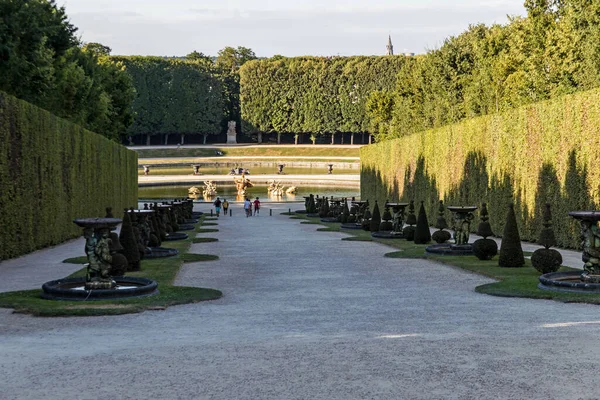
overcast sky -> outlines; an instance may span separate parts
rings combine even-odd
[[[388,34],[392,36],[395,53],[409,52],[420,53],[439,47],[448,36],[459,34],[475,23],[504,24],[508,21],[507,16],[524,15],[523,0],[210,0],[58,0],[58,5],[64,5],[72,23],[79,28],[78,34],[84,42],[99,42],[112,48],[114,55],[146,55],[181,56],[196,50],[212,56],[225,46],[243,46],[251,48],[259,57],[269,57],[276,54],[287,56],[312,55],[385,55]]]

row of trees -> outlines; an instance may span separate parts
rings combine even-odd
[[[447,39],[439,49],[417,57],[400,70],[395,92],[373,93],[372,98],[376,106],[371,111],[371,118],[381,139],[401,136],[453,123],[467,118],[499,112],[562,95],[600,86],[600,2],[588,0],[525,0],[527,17],[513,17],[507,25],[474,25],[461,35]]]
[[[48,110],[52,113],[116,140],[133,120],[130,105],[134,95],[133,85],[122,64],[110,60],[107,56],[110,49],[105,47],[99,52],[100,47],[85,47],[75,35],[77,28],[69,23],[64,7],[57,7],[55,0],[31,0],[27,1],[0,1],[0,89]]]
[[[294,134],[310,134],[313,142],[318,134],[331,134],[333,143],[335,133],[362,133],[370,131],[370,119],[366,112],[368,99],[371,92],[379,90],[390,91],[394,89],[397,75],[411,59],[403,56],[373,57],[303,57],[287,58],[276,56],[269,59],[256,60],[246,63],[240,69],[240,100],[243,131],[248,134],[257,134],[260,143],[263,133]]]
[[[198,60],[186,60],[157,57],[135,57],[112,57],[113,61],[125,64],[127,72],[132,78],[136,91],[136,95],[132,105],[134,116],[133,122],[127,130],[128,136],[147,135],[148,144],[152,135],[164,135],[166,144],[169,134],[179,134],[183,137],[192,134],[203,134],[205,138],[210,134],[221,133],[226,104],[224,79],[210,65]]]
[[[132,79],[136,92],[132,107],[134,116],[133,123],[126,132],[128,136],[146,135],[146,143],[150,144],[151,137],[161,135],[166,145],[171,134],[180,134],[180,143],[184,143],[184,136],[189,135],[202,135],[204,144],[209,135],[217,135],[225,131],[229,120],[240,122],[239,109],[239,67],[249,60],[256,58],[252,50],[244,47],[226,47],[214,58],[195,51],[182,58],[148,57],[112,57],[112,61],[126,66],[126,71]]]

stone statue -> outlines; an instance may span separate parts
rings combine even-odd
[[[227,140],[227,144],[237,144],[236,133],[236,121],[229,121],[228,123]]]
[[[592,279],[585,279],[591,275],[600,276],[600,233],[597,225],[595,222],[588,220],[581,220],[581,229],[583,253],[582,258],[584,262],[584,268],[586,277],[583,278],[586,280],[590,280]]]
[[[116,283],[110,276],[112,265],[111,245],[109,236],[111,231],[107,228],[98,229],[94,234],[92,229],[85,229],[84,234],[86,241],[85,247],[89,262],[87,270],[86,289],[110,289],[115,287]]]
[[[250,181],[245,175],[243,172],[241,178],[234,178],[234,181],[236,185],[238,196],[246,197],[247,193],[247,189],[252,187],[254,186]]]

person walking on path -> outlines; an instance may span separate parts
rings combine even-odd
[[[246,215],[246,217],[249,217],[251,213],[251,203],[248,197],[247,199],[247,196],[244,202],[244,208]]]
[[[225,199],[223,199],[222,205],[224,213],[224,215],[227,215],[228,211],[229,205],[228,201]]]
[[[259,198],[257,196],[256,198],[253,203],[254,203],[254,215],[255,215],[259,214],[260,204]]]
[[[216,213],[216,216],[219,217],[221,209],[222,202],[221,201],[219,197],[217,197],[217,198],[213,204],[214,204]]]

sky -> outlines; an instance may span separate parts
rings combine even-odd
[[[490,25],[495,23],[504,24],[508,22],[507,16],[525,15],[524,0],[57,0],[58,4],[65,7],[72,24],[79,28],[78,34],[83,42],[98,42],[110,47],[113,55],[138,55],[183,56],[195,50],[214,57],[225,46],[251,48],[258,57],[315,55],[320,56],[385,55],[387,40],[391,34],[395,54],[407,52],[421,54],[441,46],[445,38],[457,35],[466,30],[470,24],[483,23]]]

